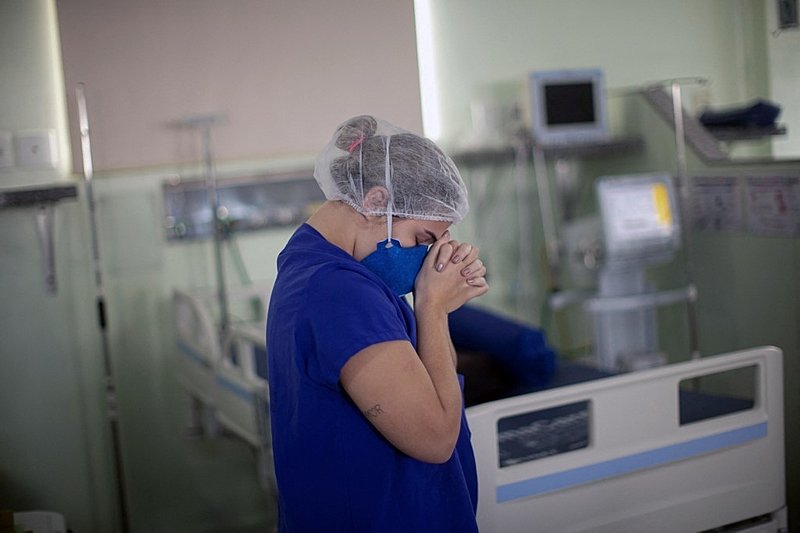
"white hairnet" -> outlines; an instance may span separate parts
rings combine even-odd
[[[453,161],[431,141],[371,116],[364,115],[352,118],[337,127],[333,137],[316,161],[314,176],[328,200],[342,200],[364,215],[384,215],[415,219],[461,222],[468,210],[467,192],[463,181]],[[388,202],[385,208],[367,210],[364,205],[365,195],[374,187],[385,187],[388,192]]]

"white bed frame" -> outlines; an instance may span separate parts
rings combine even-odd
[[[544,532],[698,532],[730,525],[726,531],[770,532],[786,531],[782,354],[777,348],[764,347],[597,380],[478,405],[467,410],[479,476],[478,522],[483,533]],[[499,468],[498,421],[503,418],[584,401],[589,401],[589,443],[586,448]],[[751,366],[757,369],[755,405],[752,409],[680,426],[679,422],[679,383],[683,380]]]
[[[172,293],[178,339],[179,355],[177,365],[178,380],[190,396],[190,428],[194,433],[213,438],[226,431],[240,438],[252,446],[256,455],[259,482],[266,491],[276,493],[273,464],[268,404],[269,390],[267,381],[256,373],[256,349],[265,349],[265,325],[263,321],[232,321],[226,338],[222,339],[217,324],[217,294],[209,290],[181,291],[177,290]],[[270,287],[258,286],[230,289],[228,294],[231,307],[235,308],[257,300],[262,309],[266,309]]]

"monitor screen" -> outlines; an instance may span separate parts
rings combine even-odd
[[[529,81],[531,124],[534,139],[541,145],[598,142],[606,141],[608,134],[608,124],[603,70],[597,69],[572,69],[570,70],[538,71],[530,74]]]
[[[595,122],[594,87],[591,81],[576,83],[550,84],[544,85],[546,121],[548,125],[577,124]]]

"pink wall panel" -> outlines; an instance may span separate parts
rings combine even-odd
[[[213,130],[218,160],[248,159],[319,151],[337,124],[352,114],[373,113],[419,133],[422,127],[412,0],[57,0],[69,111],[74,169],[81,170],[74,90],[77,83],[85,82],[92,132],[95,166],[99,170],[145,167],[197,161],[200,156],[196,137],[169,127],[170,122],[188,115],[217,112],[226,113],[229,122]]]

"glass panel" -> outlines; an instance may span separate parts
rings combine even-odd
[[[721,372],[684,380],[680,382],[680,426],[752,409],[755,405],[758,379],[758,368],[755,364],[747,367]]]

